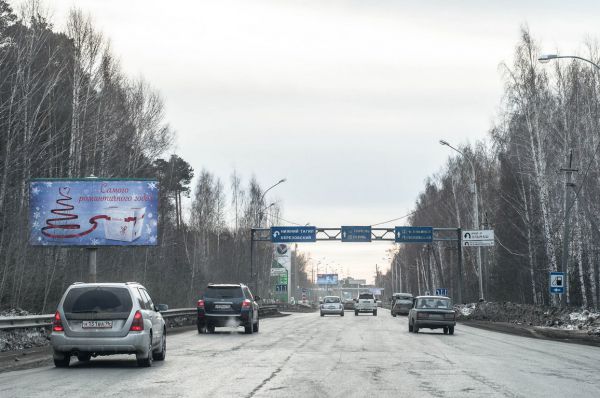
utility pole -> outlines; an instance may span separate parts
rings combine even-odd
[[[572,167],[572,162],[573,154],[571,149],[569,156],[569,163],[568,168],[561,168],[560,171],[566,173],[565,192],[565,215],[563,237],[561,270],[564,274],[565,279],[564,283],[565,289],[565,295],[560,295],[560,306],[563,307],[569,304],[569,293],[567,289],[569,288],[568,273],[569,249],[570,215],[573,205],[573,201],[569,190],[575,187],[575,183],[572,182],[572,173],[579,170]]]

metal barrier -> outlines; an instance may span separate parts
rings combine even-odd
[[[34,315],[10,317],[0,317],[0,330],[19,329],[41,327],[50,327],[55,314],[45,314],[43,315]],[[195,317],[197,313],[197,308],[183,308],[179,309],[172,309],[160,312],[165,320],[180,317]],[[261,317],[277,314],[278,310],[276,305],[265,305],[259,307],[259,313]]]

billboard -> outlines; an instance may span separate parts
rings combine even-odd
[[[338,283],[338,274],[317,274],[317,284],[322,285],[337,285]]]
[[[29,219],[30,235],[30,245],[55,246],[113,246],[156,245],[158,233],[158,182],[153,180],[105,179],[35,179],[30,182],[30,215]]]

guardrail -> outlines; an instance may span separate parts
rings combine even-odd
[[[50,327],[55,314],[44,314],[42,315],[34,315],[10,317],[0,317],[0,330],[20,329],[40,327]],[[182,308],[178,309],[172,309],[160,312],[165,320],[180,317],[186,317],[195,316],[197,312],[197,308]],[[265,305],[259,307],[259,312],[260,316],[269,316],[278,312],[278,309],[276,305]]]

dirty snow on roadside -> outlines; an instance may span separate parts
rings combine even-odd
[[[48,345],[49,343],[48,338],[49,332],[46,328],[40,327],[35,328],[5,330],[0,330],[0,352],[16,350],[29,348]],[[0,318],[5,318],[21,316],[33,315],[26,311],[19,309],[12,309],[0,312]]]

